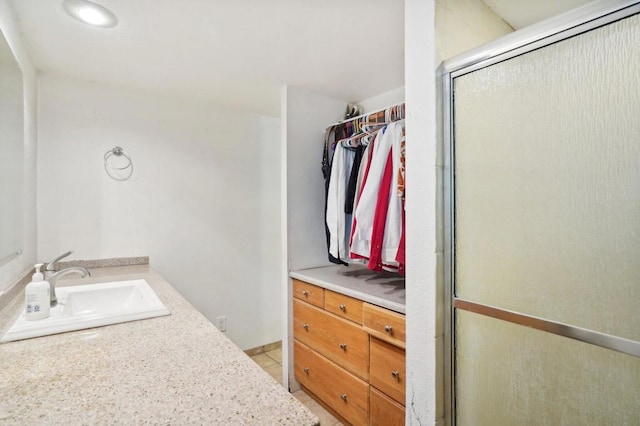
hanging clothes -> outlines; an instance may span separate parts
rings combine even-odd
[[[330,183],[332,154],[331,146],[335,143],[336,138],[344,136],[343,129],[332,126],[325,131],[323,155],[321,166],[322,171],[325,182],[325,206],[324,204],[325,221],[324,225],[328,256],[328,260],[332,263],[348,266],[349,264],[339,258],[332,255],[329,250],[331,238],[331,234],[328,226],[327,225],[326,219],[328,203],[328,196]]]
[[[393,162],[393,149],[399,150],[403,134],[403,123],[393,122],[380,132],[371,158],[369,171],[363,184],[362,192],[355,210],[351,242],[351,258],[368,259],[367,268],[377,271],[388,270],[396,271],[399,266],[396,257],[401,240],[402,230],[402,204],[396,190],[391,191],[393,178],[397,173],[399,162]]]
[[[331,164],[331,173],[327,197],[326,224],[329,231],[329,254],[337,259],[349,259],[349,249],[348,238],[350,231],[346,228],[348,223],[345,214],[345,205],[347,193],[355,152],[337,143]]]
[[[404,200],[405,194],[405,142],[406,136],[404,126],[403,127],[402,132],[402,137],[396,149],[396,146],[394,146],[394,170],[396,181],[396,194]]]
[[[383,247],[385,241],[389,202],[389,196],[392,179],[392,156],[388,155],[386,160],[383,174],[381,180],[376,203],[371,231],[371,239],[369,257],[367,268],[381,273],[385,268],[383,268],[383,252],[386,252],[386,248]],[[385,265],[388,268],[392,265]]]
[[[406,185],[405,168],[406,131],[403,125],[402,132],[402,136],[397,150],[395,144],[393,148],[394,158],[394,173],[396,177],[396,197],[400,200],[401,222],[401,226],[399,246],[394,260],[398,263],[398,273],[404,276],[406,259],[405,254],[405,189]]]
[[[396,257],[401,245],[403,230],[403,205],[402,198],[404,194],[404,177],[402,177],[403,190],[399,196],[398,183],[398,178],[403,175],[403,158],[402,154],[405,138],[404,122],[392,122],[389,126],[388,132],[391,132],[390,136],[393,140],[392,148],[388,165],[390,169],[388,198],[384,237],[381,259],[382,267],[386,270],[396,271],[400,266]]]
[[[371,163],[376,147],[378,138],[382,133],[381,131],[377,132],[372,142],[369,143],[365,150],[358,174],[356,186],[356,195],[354,199],[354,212],[362,197],[362,190],[365,186],[370,169]],[[351,233],[349,242],[350,250],[350,257],[354,263],[363,263],[367,258],[367,256],[357,254],[352,251],[353,242],[355,230],[358,229],[357,215],[356,217],[355,213],[352,217]]]
[[[332,126],[325,135],[325,148],[323,154],[322,169],[325,180],[325,223],[328,257],[331,262],[341,264],[362,263],[375,272],[392,271],[404,274],[405,254],[405,230],[404,217],[405,173],[404,161],[405,155],[404,104]]]
[[[375,215],[378,196],[387,158],[392,147],[393,141],[386,132],[387,127],[378,132],[373,150],[368,172],[365,179],[359,200],[354,213],[355,219],[355,225],[352,229],[351,248],[351,258],[368,258],[371,251],[371,238],[373,230],[373,223]]]
[[[347,188],[345,207],[344,212],[347,214],[352,214],[355,201],[356,191],[357,185],[357,181],[365,147],[360,144],[355,150],[355,156],[352,167]]]

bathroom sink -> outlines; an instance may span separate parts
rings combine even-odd
[[[171,314],[144,279],[133,280],[82,285],[56,288],[58,304],[51,309],[50,317],[40,320],[26,321],[24,311],[0,341],[6,342],[89,328],[167,315]]]

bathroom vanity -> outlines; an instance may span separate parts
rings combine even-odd
[[[317,425],[319,420],[217,329],[158,274],[145,265],[91,269],[92,278],[60,281],[60,286],[79,285],[109,281],[145,279],[169,311],[171,315],[0,344],[0,423],[21,424],[195,424],[268,424]],[[0,312],[0,334],[4,335],[24,307],[24,295],[21,290]]]

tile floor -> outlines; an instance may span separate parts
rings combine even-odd
[[[252,355],[251,358],[255,362],[271,375],[275,379],[280,383],[282,382],[282,349],[279,348]],[[343,426],[338,420],[303,391],[300,390],[293,393],[293,396],[299,400],[304,405],[320,419],[320,426]]]

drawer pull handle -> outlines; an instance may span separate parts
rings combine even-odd
[[[343,351],[346,351],[347,347],[348,346],[344,343],[340,343],[339,346]]]
[[[309,329],[309,325],[306,323],[304,323],[303,326],[304,329],[307,330]]]
[[[303,296],[307,297],[309,296],[309,292],[307,290],[303,290],[302,292]]]
[[[309,369],[308,367],[304,367],[303,369],[304,373],[308,374],[309,373]]]
[[[397,380],[399,380],[399,371],[392,371],[391,373],[393,377]]]
[[[344,392],[343,394],[340,394],[340,398],[344,401],[346,402],[347,398],[347,396]]]
[[[340,310],[344,312],[345,310],[346,312],[346,305],[342,304],[340,304],[339,307]]]
[[[385,331],[386,332],[391,334],[393,330],[392,326],[388,325],[385,325],[384,329]]]

